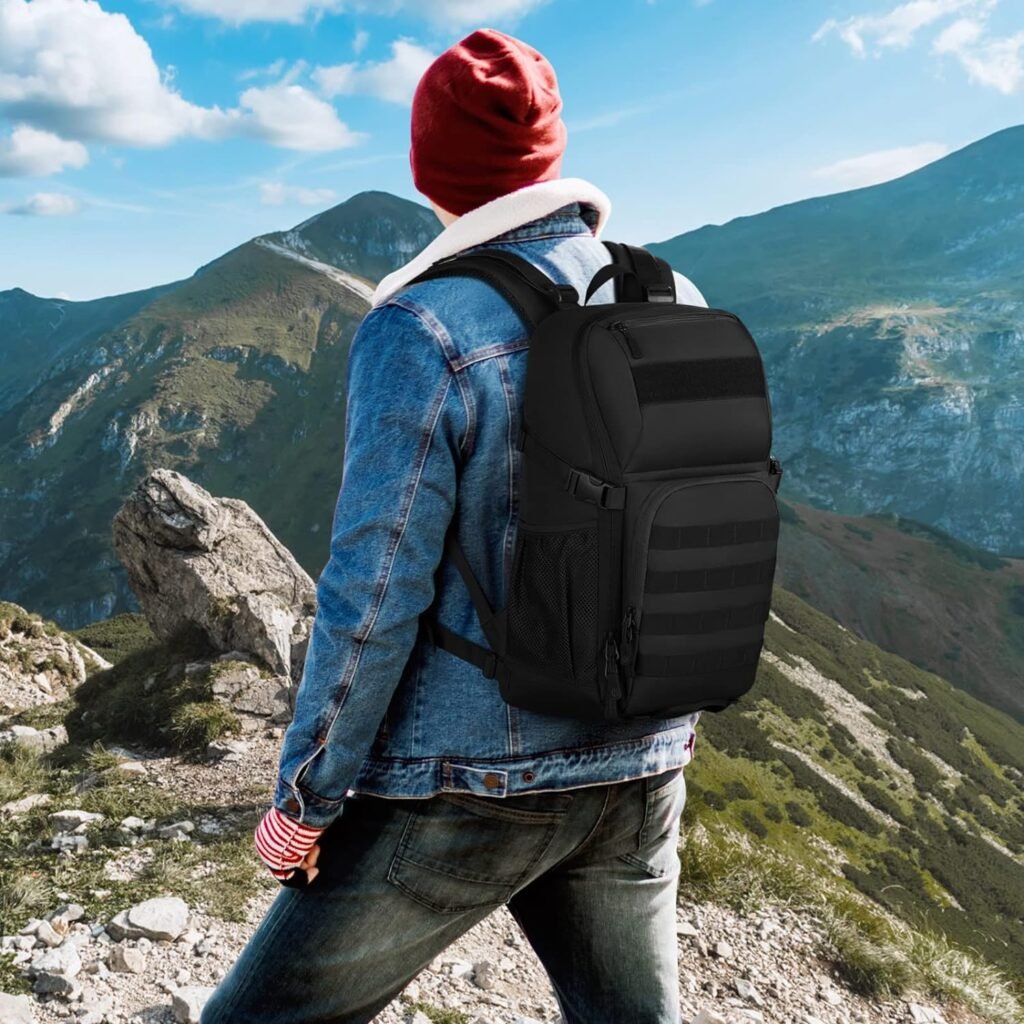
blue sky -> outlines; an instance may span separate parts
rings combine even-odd
[[[1001,128],[1024,122],[1024,4],[1017,0],[435,0],[0,0],[0,290],[18,285],[37,294],[86,299],[175,280],[255,234],[285,228],[363,189],[383,189],[418,201],[407,166],[409,99],[419,73],[434,56],[478,26],[502,27],[540,49],[557,68],[569,138],[562,174],[586,177],[608,193],[614,206],[605,237],[643,244],[813,195],[839,191],[898,175]]]

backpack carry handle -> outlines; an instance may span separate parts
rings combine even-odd
[[[624,276],[631,277],[641,289],[644,285],[638,274],[633,270],[624,266],[612,263],[601,267],[594,275],[586,291],[583,305],[587,304],[594,293],[607,281],[617,277]]]

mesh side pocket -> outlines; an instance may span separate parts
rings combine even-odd
[[[597,663],[598,553],[596,527],[573,528],[562,531],[534,531],[519,525],[507,611],[508,647],[510,656],[535,665],[549,674],[583,678],[592,674]]]

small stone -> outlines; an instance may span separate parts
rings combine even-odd
[[[41,942],[49,947],[57,947],[62,943],[64,936],[57,931],[49,921],[44,920],[39,922],[39,924],[36,929],[36,935]],[[66,924],[65,926],[65,935],[66,933]]]
[[[681,937],[692,938],[698,937],[699,932],[689,921],[679,920],[676,925],[676,934]]]
[[[12,995],[0,992],[0,1020],[6,1024],[33,1024],[34,1020],[32,1006],[32,1000],[27,995]]]
[[[401,993],[399,998],[404,1002],[412,1003],[419,1002],[421,995],[421,990],[418,983],[414,980],[409,982]]]
[[[146,958],[143,952],[136,948],[119,942],[112,950],[108,959],[108,965],[111,970],[118,973],[127,973],[140,974],[144,972],[146,965]]]
[[[34,794],[29,794],[17,800],[11,801],[0,806],[0,812],[5,812],[9,814],[14,815],[28,812],[36,807],[50,803],[52,798],[48,793],[36,793]]]
[[[702,1008],[691,1021],[691,1024],[726,1024],[725,1020],[719,1015],[710,1009]]]
[[[173,941],[186,929],[189,909],[187,903],[179,897],[155,897],[138,904],[129,909],[127,913],[127,924],[140,931],[143,935],[152,939],[165,939]]]
[[[431,1020],[422,1011],[416,1010],[405,1018],[406,1024],[431,1024]]]
[[[473,982],[477,987],[486,990],[493,989],[496,978],[495,965],[489,961],[482,961],[474,965],[473,970]]]
[[[181,836],[185,836],[194,830],[195,826],[193,822],[184,820],[163,826],[157,829],[157,837],[163,839],[171,839]]]
[[[179,1024],[198,1024],[202,1009],[214,990],[213,986],[186,986],[176,989],[172,994],[172,1010],[175,1021]]]
[[[734,987],[740,998],[753,1003],[757,1006],[760,1007],[765,1005],[765,1001],[756,988],[751,982],[743,978],[737,978],[734,982]]]
[[[714,945],[713,950],[715,956],[721,959],[730,959],[734,953],[730,943],[724,940],[720,940]]]
[[[66,809],[49,814],[49,819],[55,828],[60,832],[69,832],[83,825],[102,820],[104,816],[99,813],[76,809]]]

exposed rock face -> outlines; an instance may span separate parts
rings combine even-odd
[[[110,664],[95,652],[51,623],[13,603],[0,602],[0,707],[22,709],[65,699],[76,686],[83,682],[91,668],[109,668]]]
[[[164,641],[189,624],[199,627],[219,651],[239,650],[255,655],[276,673],[297,678],[301,673],[306,643],[316,606],[315,585],[309,576],[245,501],[216,497],[176,471],[159,468],[141,482],[114,517],[112,533],[114,548],[128,572],[130,583],[155,634]]]

